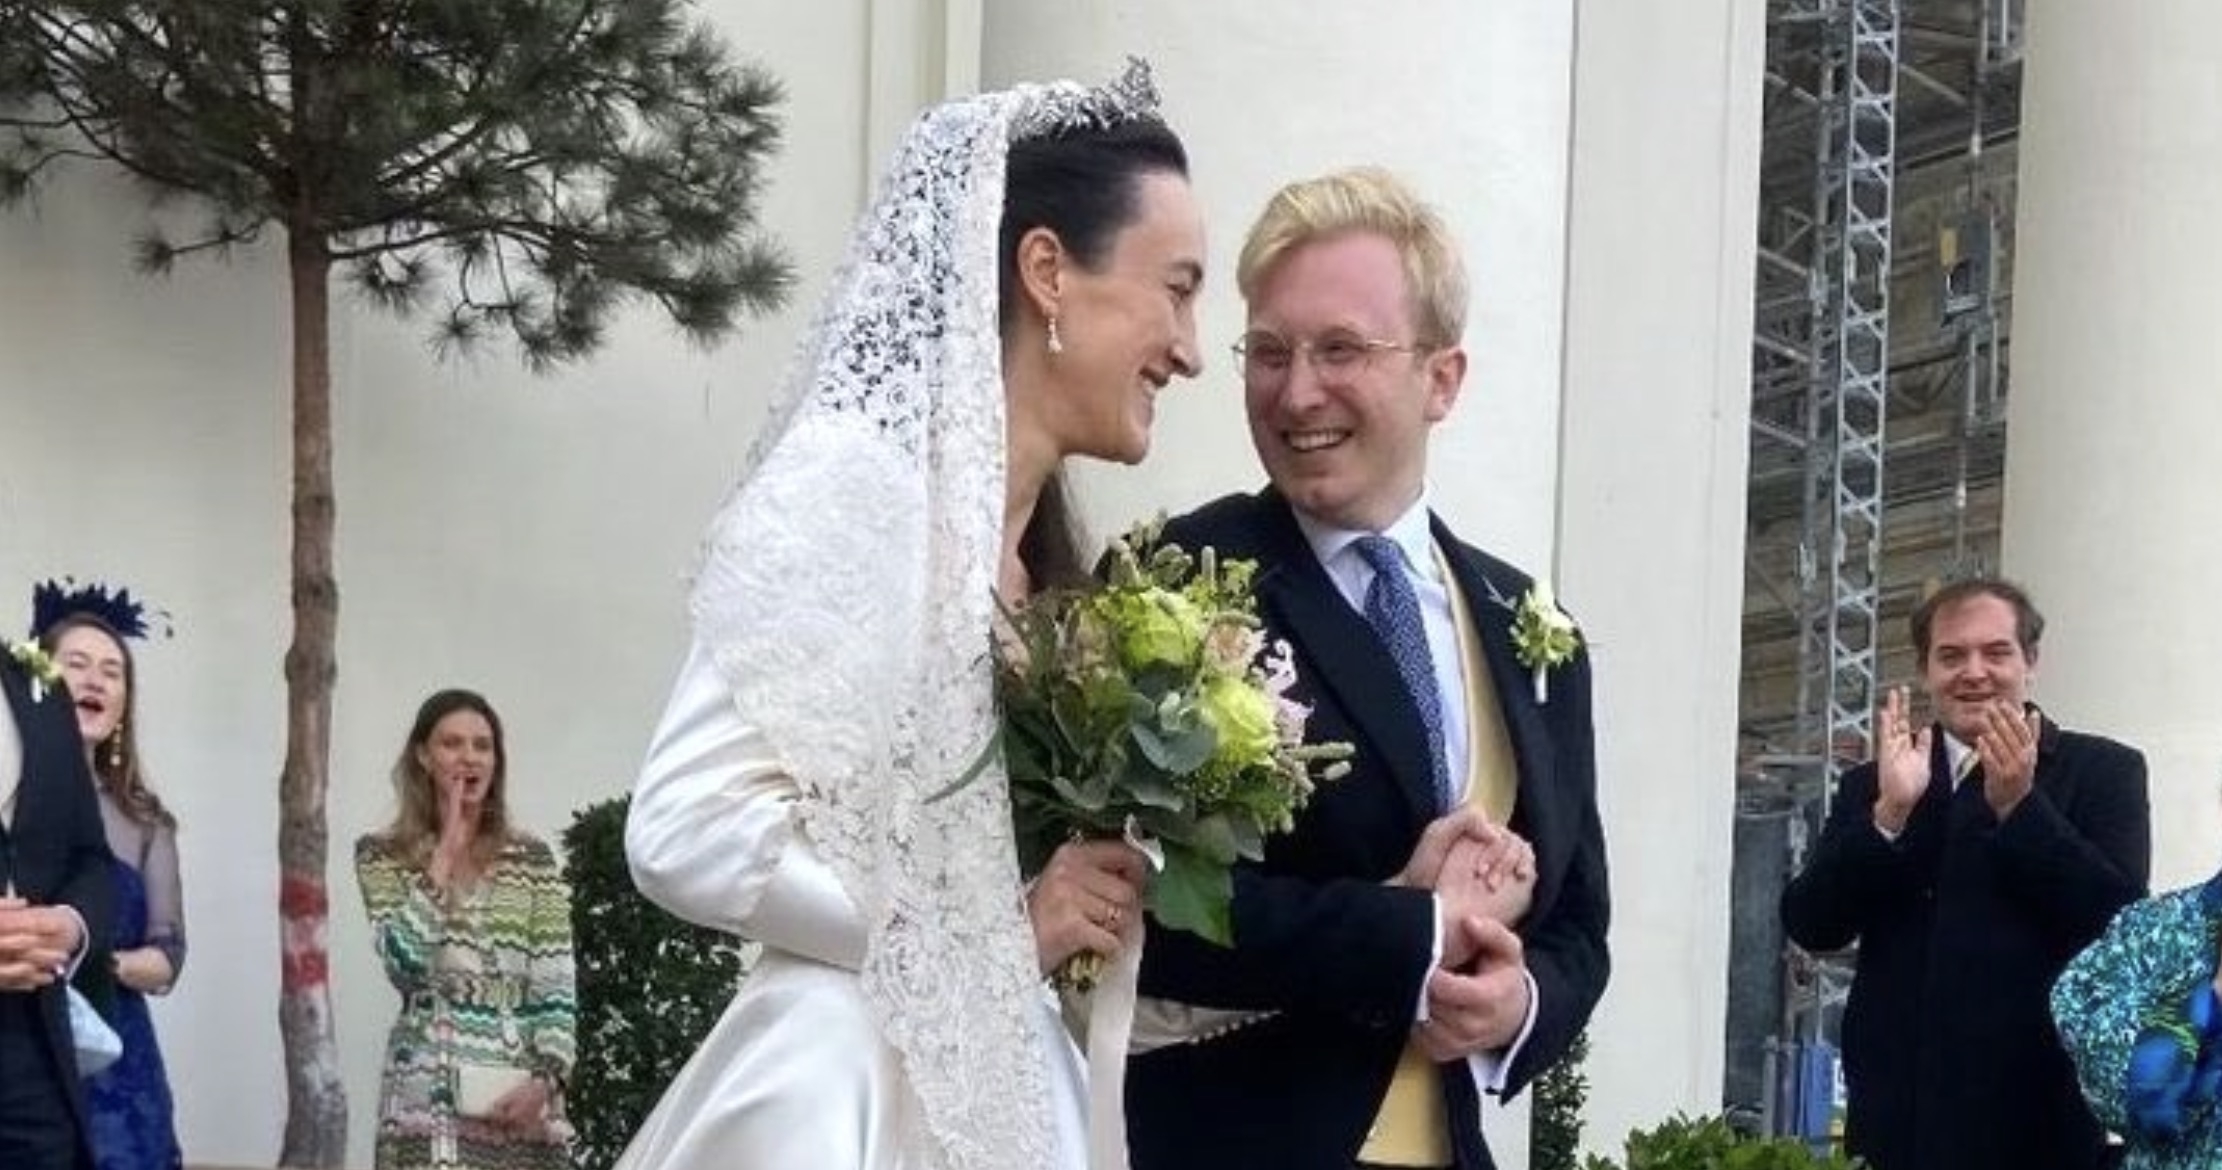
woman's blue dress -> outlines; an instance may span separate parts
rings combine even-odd
[[[146,996],[118,983],[109,1021],[122,1039],[122,1054],[114,1065],[86,1081],[91,1114],[92,1141],[98,1170],[179,1170],[183,1161],[175,1133],[173,1100]],[[115,862],[117,886],[116,951],[132,950],[148,943],[148,890],[139,869],[120,859]]]

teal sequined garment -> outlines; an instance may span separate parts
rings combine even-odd
[[[2138,902],[2123,909],[2102,937],[2069,964],[2052,992],[2052,1012],[2065,1047],[2074,1059],[2082,1091],[2101,1121],[2129,1142],[2124,1170],[2209,1170],[2222,1164],[2222,1110],[2216,1101],[2222,1086],[2222,1006],[2215,994],[2218,928],[2222,928],[2222,874],[2203,884]]]

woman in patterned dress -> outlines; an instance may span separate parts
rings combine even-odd
[[[575,1008],[569,894],[549,845],[510,826],[505,801],[506,757],[500,719],[484,698],[467,690],[442,690],[424,701],[393,769],[400,810],[391,826],[357,840],[356,869],[378,954],[403,1003],[389,1038],[376,1132],[377,1170],[538,1170],[571,1165],[560,1095],[573,1063]]]
[[[98,1170],[174,1170],[182,1161],[174,1124],[174,1103],[147,998],[169,993],[183,967],[185,944],[175,818],[146,784],[135,739],[136,669],[126,639],[145,634],[142,611],[125,593],[112,594],[98,585],[66,592],[50,585],[39,589],[34,610],[42,641],[69,686],[112,854],[117,890],[114,948],[115,1000],[106,1014],[124,1044],[118,1061],[86,1082],[92,1144]]]
[[[2222,939],[2222,874],[2201,883],[2134,903],[2122,909],[2104,934],[2069,964],[2051,994],[2052,1013],[2063,1043],[2074,1061],[2082,1090],[2097,1117],[2127,1143],[2124,1170],[2209,1170],[2222,1164],[2222,995],[2222,973],[2218,973],[2218,939]]]

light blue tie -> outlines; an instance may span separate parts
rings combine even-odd
[[[1385,644],[1417,708],[1428,739],[1432,776],[1438,807],[1447,811],[1453,801],[1444,743],[1442,701],[1417,597],[1404,568],[1404,557],[1394,541],[1379,535],[1366,535],[1355,541],[1355,548],[1375,571],[1365,597],[1365,616]]]

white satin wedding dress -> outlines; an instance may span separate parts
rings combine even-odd
[[[721,1019],[666,1093],[618,1163],[619,1170],[908,1170],[928,1163],[917,1143],[916,1104],[898,1059],[871,1019],[855,972],[863,958],[865,927],[850,898],[789,817],[796,790],[764,731],[745,725],[708,654],[698,646],[689,654],[651,747],[628,817],[627,844],[636,882],[651,899],[684,919],[760,941],[764,952]],[[1085,1167],[1085,1071],[1078,1051],[1059,1021],[1054,997],[1044,988],[1041,1025],[1054,1036],[1047,1073],[1058,1156],[1053,1170]]]

